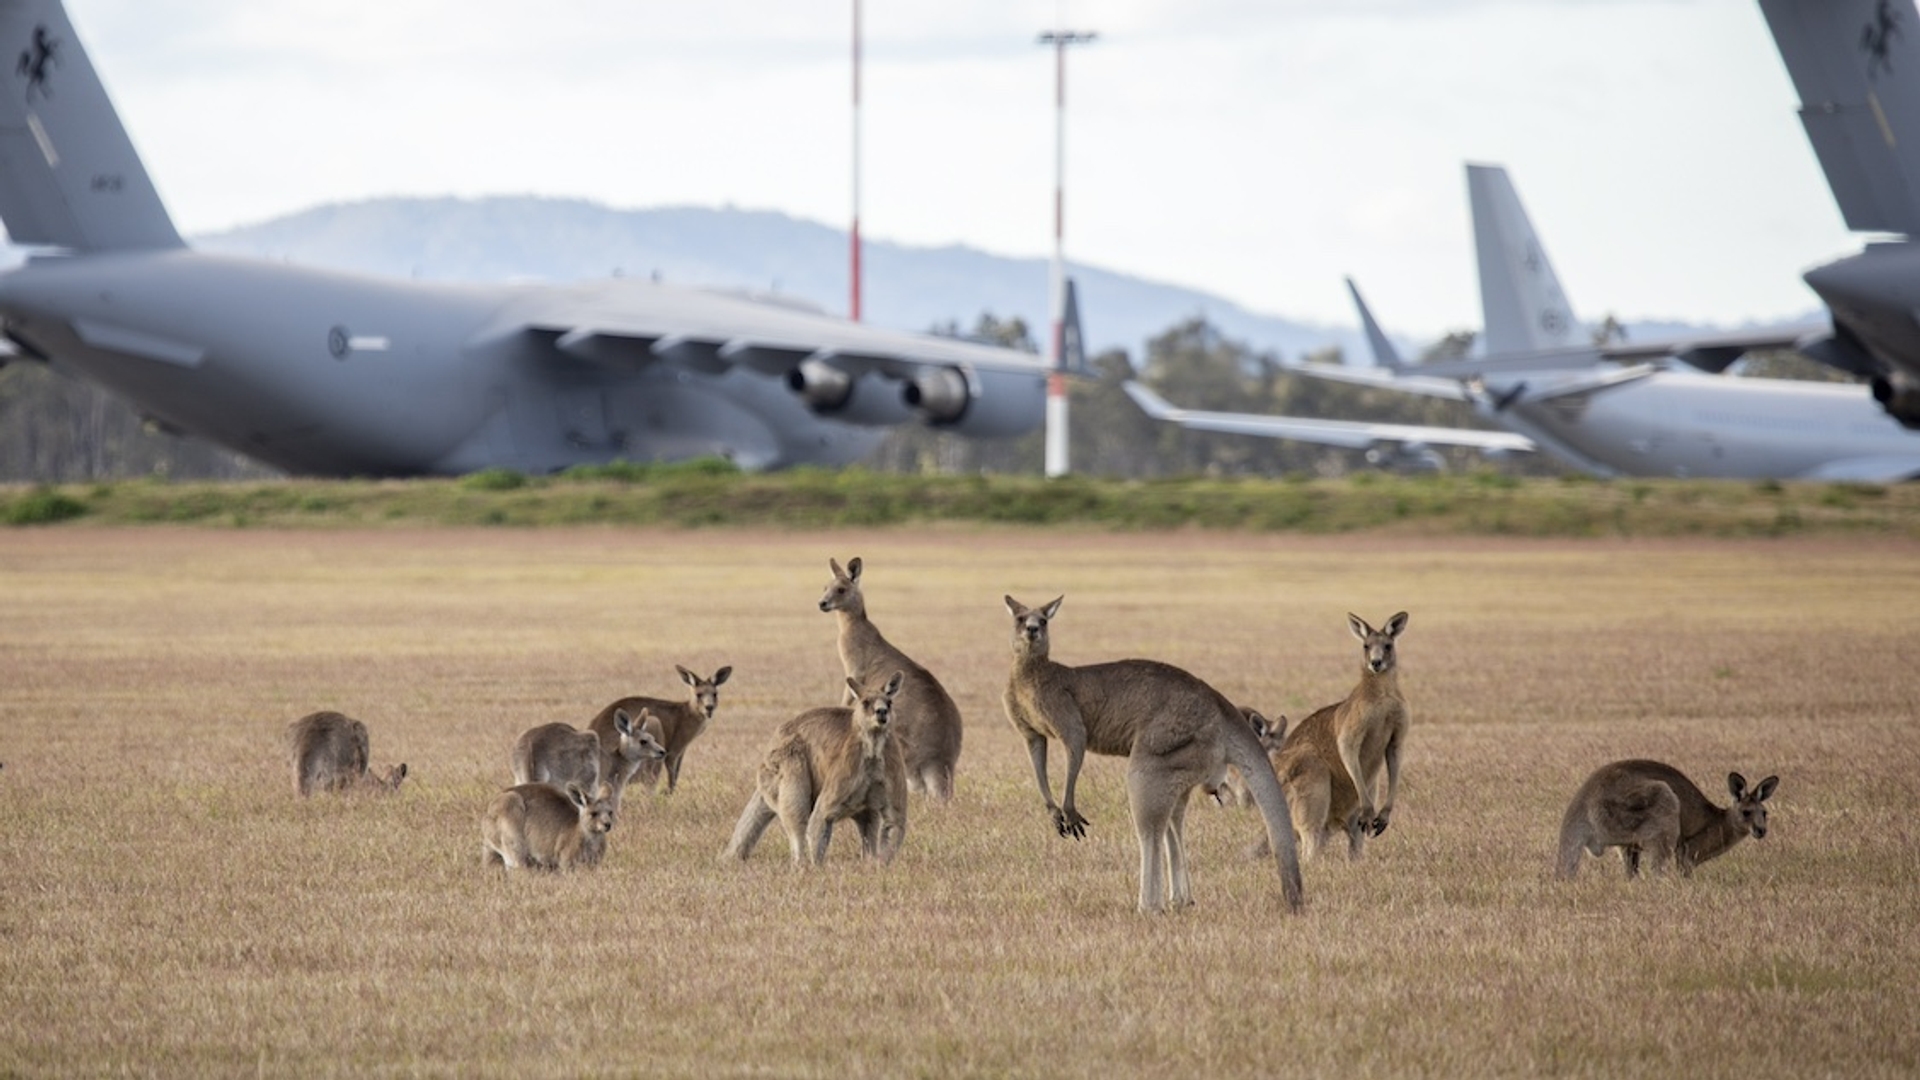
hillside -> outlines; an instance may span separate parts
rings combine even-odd
[[[527,197],[394,198],[330,205],[193,240],[206,250],[286,259],[306,264],[434,280],[575,280],[617,274],[650,275],[681,283],[780,291],[842,314],[848,305],[847,232],[770,211],[692,207],[622,210],[581,201]],[[1045,325],[1046,259],[1003,257],[965,246],[912,247],[869,239],[865,245],[865,317],[873,323],[918,331],[953,322],[970,328],[982,313],[1025,319],[1036,330]],[[1225,335],[1290,357],[1335,343],[1352,350],[1360,340],[1350,328],[1320,326],[1255,312],[1195,290],[1073,264],[1081,296],[1084,327],[1094,350],[1121,347],[1137,357],[1145,340],[1198,313]]]

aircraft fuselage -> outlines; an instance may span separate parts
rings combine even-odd
[[[1726,377],[1662,370],[1630,383],[1557,397],[1548,396],[1515,404],[1499,420],[1602,475],[1658,475],[1679,477],[1853,479],[1883,475],[1868,463],[1907,462],[1920,472],[1920,439],[1879,410],[1864,386]]]
[[[883,432],[821,418],[772,380],[737,371],[705,373],[668,365],[604,366],[565,355],[518,317],[555,287],[428,284],[357,276],[177,249],[35,258],[0,277],[0,307],[10,334],[25,347],[119,391],[152,417],[295,473],[340,475],[455,474],[493,466],[542,473],[581,463],[722,455],[754,469],[804,462],[844,464],[871,449]]]

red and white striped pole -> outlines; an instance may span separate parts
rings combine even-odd
[[[852,218],[850,234],[850,318],[858,323],[862,318],[862,247],[860,229],[861,178],[861,0],[853,0],[852,51]]]
[[[1069,471],[1069,410],[1065,376],[1064,323],[1065,313],[1064,202],[1065,58],[1067,46],[1094,41],[1096,35],[1091,32],[1057,30],[1044,32],[1038,38],[1039,43],[1054,46],[1056,62],[1056,127],[1054,211],[1054,242],[1049,285],[1050,297],[1050,369],[1047,388],[1045,448],[1045,475],[1049,477],[1065,476]]]

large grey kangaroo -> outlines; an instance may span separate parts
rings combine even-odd
[[[1763,839],[1767,831],[1767,802],[1777,786],[1778,776],[1769,776],[1750,789],[1741,773],[1728,774],[1728,789],[1734,804],[1725,808],[1712,803],[1694,783],[1671,765],[1649,760],[1626,760],[1605,765],[1591,774],[1574,795],[1563,817],[1556,868],[1559,878],[1576,876],[1583,850],[1598,857],[1608,847],[1620,847],[1627,877],[1637,877],[1644,854],[1652,871],[1661,871],[1671,859],[1685,876],[1699,863],[1718,857],[1748,835]]]
[[[1289,910],[1299,912],[1303,904],[1301,878],[1286,799],[1268,757],[1239,708],[1199,678],[1170,664],[1136,658],[1082,666],[1064,666],[1049,659],[1049,625],[1064,597],[1032,610],[1007,595],[1004,602],[1013,618],[1012,667],[1003,702],[1010,721],[1027,741],[1036,781],[1057,831],[1063,837],[1083,838],[1089,822],[1075,808],[1076,781],[1086,752],[1127,757],[1129,804],[1141,851],[1139,910],[1152,913],[1193,904],[1184,851],[1184,815],[1191,794],[1197,787],[1216,784],[1228,764],[1241,771],[1263,816]],[[1058,739],[1069,753],[1062,801],[1056,805],[1047,777],[1047,740]]]
[[[963,728],[961,712],[937,678],[887,639],[868,617],[861,584],[862,560],[854,556],[843,569],[837,560],[828,560],[832,576],[818,604],[820,611],[834,613],[838,623],[838,648],[847,680],[862,687],[876,683],[897,671],[905,679],[893,704],[897,729],[894,735],[904,756],[909,786],[943,803],[952,799],[956,763],[961,751]],[[853,704],[855,695],[849,692],[845,704]]]

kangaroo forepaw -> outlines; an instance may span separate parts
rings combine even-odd
[[[1065,838],[1084,839],[1089,822],[1076,811],[1056,807],[1053,812],[1054,823],[1060,836]]]
[[[1384,833],[1388,827],[1389,821],[1388,817],[1384,814],[1375,818],[1371,823],[1370,832],[1372,836],[1377,837]]]

